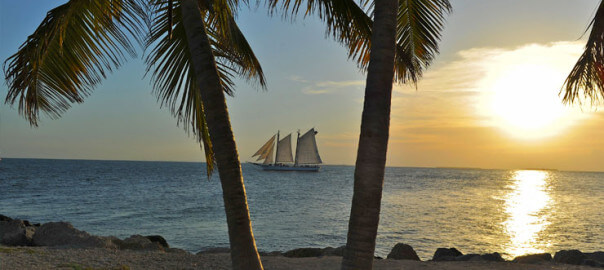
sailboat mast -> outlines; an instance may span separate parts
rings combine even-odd
[[[279,143],[280,137],[279,139],[280,134],[278,129],[276,144],[275,159],[275,160],[273,164],[276,165],[277,163],[277,155],[279,152]]]
[[[300,131],[299,129],[297,132],[297,133],[296,150],[294,166],[298,166],[298,161],[299,147]]]

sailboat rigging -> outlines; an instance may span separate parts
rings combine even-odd
[[[301,136],[299,130],[298,133],[295,157],[292,155],[291,138],[291,133],[286,136],[281,140],[279,132],[271,137],[252,157],[258,156],[257,161],[264,161],[261,163],[254,163],[265,170],[284,171],[312,171],[317,172],[320,168],[319,164],[323,164],[321,158],[318,152],[315,136],[318,132],[312,128]],[[276,152],[273,160],[273,151],[276,143]]]

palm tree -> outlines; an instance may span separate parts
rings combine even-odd
[[[240,75],[248,79],[258,81],[261,86],[265,85],[263,74],[258,62],[244,37],[235,24],[231,6],[238,2],[217,0],[200,5],[195,0],[169,1],[153,1],[151,5],[141,0],[116,0],[112,1],[72,0],[48,12],[47,16],[36,30],[20,48],[18,52],[6,60],[4,68],[6,80],[9,88],[5,103],[11,104],[18,103],[20,112],[34,127],[38,125],[40,110],[52,118],[59,118],[74,102],[81,102],[106,75],[126,60],[126,55],[135,56],[135,50],[129,38],[153,48],[146,59],[156,93],[161,104],[168,106],[186,130],[192,131],[205,150],[209,175],[216,161],[221,181],[231,244],[231,255],[234,269],[262,269],[252,231],[245,190],[236,147],[231,129],[223,91],[232,92],[232,75]]]
[[[600,102],[604,102],[604,1],[601,1],[597,11],[589,26],[592,27],[591,32],[586,45],[585,50],[570,73],[565,82],[563,88],[564,93],[563,102],[568,104],[576,102],[581,103],[581,99],[585,98],[591,101],[592,105],[598,104]]]
[[[263,269],[253,236],[245,189],[237,150],[232,132],[225,98],[219,72],[215,62],[212,48],[208,37],[205,31],[204,23],[196,0],[181,0],[182,21],[185,29],[191,55],[192,69],[188,72],[193,72],[197,82],[199,95],[205,109],[206,117],[211,139],[214,145],[221,145],[215,148],[215,157],[221,181],[231,247],[231,254],[233,269]]]
[[[341,269],[372,269],[379,218],[389,133],[392,87],[394,75],[397,42],[403,46],[410,49],[405,51],[412,55],[412,59],[416,59],[426,64],[431,61],[438,48],[437,43],[443,23],[444,13],[450,11],[450,5],[447,1],[391,0],[375,0],[374,19],[371,51],[368,69],[360,136],[354,175],[354,188],[346,248]],[[418,67],[412,66],[405,68],[413,69]]]
[[[328,25],[328,32],[336,39],[348,47],[349,57],[354,58],[362,69],[367,68],[367,77],[359,143],[354,178],[354,189],[346,248],[341,269],[372,269],[379,218],[388,140],[392,89],[393,81],[415,83],[438,52],[438,43],[444,22],[444,15],[452,10],[448,0],[376,0],[372,2],[362,1],[365,5],[370,4],[369,13],[373,13],[374,22],[352,1],[342,0],[308,0],[305,14],[317,13]],[[291,8],[292,13],[298,12],[302,1],[296,0]],[[282,8],[289,9],[290,1],[283,1]],[[276,7],[279,0],[272,0],[271,6]]]

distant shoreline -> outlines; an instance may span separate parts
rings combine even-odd
[[[388,168],[431,169],[448,169],[471,170],[486,170],[507,171],[530,170],[561,172],[580,173],[604,173],[604,171],[586,170],[561,170],[553,168],[530,168],[532,167],[524,168],[483,168],[479,167],[435,166],[385,166]],[[196,163],[205,164],[205,161],[175,161],[153,160],[131,160],[93,159],[61,158],[31,158],[17,157],[19,158],[11,157],[2,157],[2,160],[6,159],[8,160],[12,159],[21,160],[50,160],[73,161],[89,161],[112,162],[151,162],[174,163]],[[333,166],[354,167],[354,165],[342,164],[324,164],[321,166]],[[242,161],[241,164],[249,163],[246,161]]]

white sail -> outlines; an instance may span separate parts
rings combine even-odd
[[[263,163],[263,164],[267,165],[268,164],[272,164],[274,160],[273,158],[273,154],[274,144],[271,144],[269,149],[266,151],[264,155],[261,156],[264,158],[266,158]]]
[[[319,155],[317,145],[316,146],[315,134],[317,133],[313,128],[300,137],[299,137],[297,146],[296,155],[296,164],[321,164],[322,161]]]
[[[273,161],[273,157],[272,152],[273,154],[274,140],[276,135],[273,135],[253,156],[251,157],[259,156],[257,160],[257,161],[265,159],[265,160],[264,164],[268,164],[266,162],[270,157],[270,163],[274,162]]]
[[[278,142],[277,146],[276,157],[276,163],[289,163],[294,162],[292,154],[291,145],[291,134],[289,134]]]

